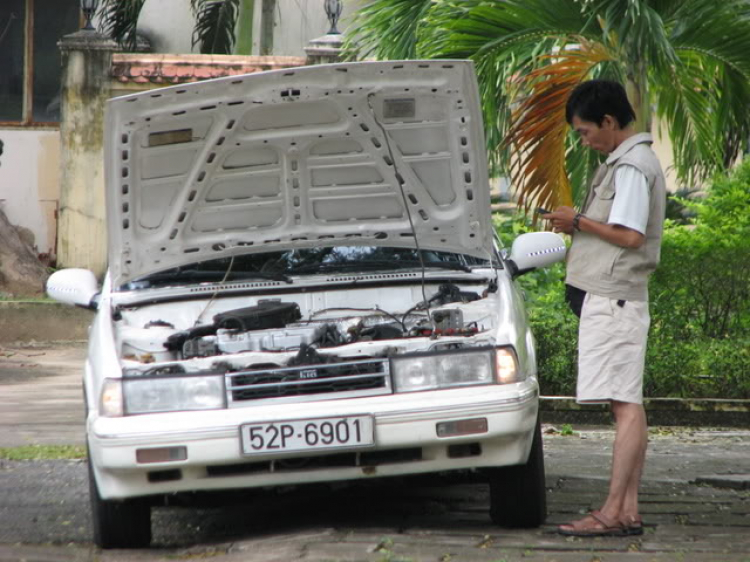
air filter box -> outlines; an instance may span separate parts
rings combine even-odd
[[[232,310],[215,315],[213,319],[216,329],[238,330],[245,331],[278,328],[283,328],[288,324],[298,321],[301,317],[299,307],[296,303],[275,301],[259,301],[256,306]]]

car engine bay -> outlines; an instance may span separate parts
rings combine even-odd
[[[491,288],[482,295],[473,291],[464,291],[451,282],[441,284],[427,301],[422,300],[402,311],[392,312],[359,300],[354,289],[348,300],[359,305],[329,307],[303,312],[296,301],[282,299],[259,299],[255,305],[228,309],[213,315],[210,322],[197,323],[181,330],[176,321],[152,317],[142,309],[123,309],[120,314],[118,333],[125,377],[154,376],[214,370],[226,371],[294,367],[391,356],[399,353],[490,345],[484,333],[492,327],[492,307],[497,306]]]

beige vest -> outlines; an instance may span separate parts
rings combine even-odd
[[[566,283],[597,295],[619,300],[648,301],[648,278],[659,263],[661,242],[666,202],[665,179],[659,162],[650,145],[653,141],[651,135],[641,132],[623,141],[598,169],[590,186],[582,212],[587,217],[598,222],[607,223],[616,192],[614,179],[616,167],[627,164],[639,169],[647,178],[650,197],[649,202],[649,215],[644,244],[638,249],[623,248],[605,241],[590,233],[576,231],[567,259],[567,270]]]

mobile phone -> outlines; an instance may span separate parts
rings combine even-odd
[[[541,215],[549,214],[551,211],[548,210],[541,207],[537,207],[535,212]]]

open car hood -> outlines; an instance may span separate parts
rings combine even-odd
[[[110,100],[107,107],[105,153],[110,268],[114,287],[154,272],[202,260],[244,253],[294,248],[339,245],[415,246],[415,234],[420,247],[488,257],[492,242],[487,167],[481,115],[473,64],[467,61],[394,61],[323,65],[224,78],[146,92]]]

